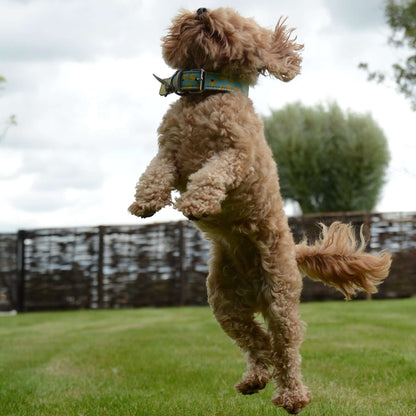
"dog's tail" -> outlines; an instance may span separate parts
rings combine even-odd
[[[384,251],[375,255],[365,252],[366,245],[361,226],[359,242],[355,237],[353,228],[349,225],[335,222],[328,227],[320,223],[322,230],[320,238],[312,245],[307,245],[306,239],[296,246],[296,257],[300,271],[312,279],[321,281],[343,292],[347,300],[358,290],[373,293],[377,292],[376,286],[381,283],[388,275],[391,263],[391,255]]]

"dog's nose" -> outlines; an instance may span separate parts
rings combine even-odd
[[[197,11],[197,15],[199,16],[203,14],[208,12],[209,11],[205,8],[199,8]]]

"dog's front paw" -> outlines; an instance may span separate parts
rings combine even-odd
[[[157,210],[158,209],[141,204],[136,201],[129,206],[128,211],[132,214],[139,217],[145,218],[154,215]]]
[[[207,195],[201,195],[200,197],[192,196],[187,196],[185,195],[177,199],[175,203],[175,207],[181,212],[189,219],[193,220],[197,220],[213,215],[217,214],[221,212],[221,204],[208,198],[207,199]]]
[[[289,388],[282,389],[272,398],[272,402],[275,406],[279,407],[283,407],[289,414],[297,414],[303,410],[311,401],[311,394],[307,387],[300,385],[293,389],[287,389]]]

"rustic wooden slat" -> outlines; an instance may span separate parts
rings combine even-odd
[[[26,230],[18,234],[24,237],[21,248],[24,255],[19,267],[21,279],[26,283],[18,291],[17,234],[0,234],[0,310],[16,309],[23,301],[25,310],[138,307],[147,306],[203,305],[207,303],[205,280],[208,272],[209,244],[189,221],[135,226],[116,226]],[[369,251],[389,250],[394,255],[391,274],[374,297],[385,298],[411,296],[416,294],[416,213],[333,213],[313,216],[291,217],[289,222],[296,241],[300,241],[306,235],[311,242],[318,237],[320,229],[317,223],[329,224],[335,220],[354,224],[358,236],[360,226],[364,223],[364,234],[369,241]],[[342,299],[343,295],[320,283],[305,279],[301,300]]]

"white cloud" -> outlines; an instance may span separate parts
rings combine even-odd
[[[8,36],[0,36],[0,47],[4,60],[44,61],[63,60],[89,60],[104,56],[127,56],[136,55],[143,46],[158,44],[155,36],[143,36],[143,26],[150,32],[161,29],[150,12],[148,2],[139,2],[132,0],[111,1],[91,0],[82,1],[72,0],[65,1],[47,0],[20,2],[9,0],[0,4],[1,27],[0,33]]]
[[[325,4],[329,11],[332,17],[334,27],[338,28],[341,26],[348,29],[352,32],[359,30],[374,30],[384,25],[384,2],[379,0],[351,0],[347,1],[341,0],[327,0]]]
[[[60,152],[52,151],[42,152],[33,152],[25,156],[22,166],[20,170],[21,174],[34,174],[34,180],[32,186],[35,191],[44,190],[59,191],[65,189],[87,189],[89,190],[99,188],[103,180],[102,169],[99,158],[91,154],[82,153],[78,151],[70,151]]]

